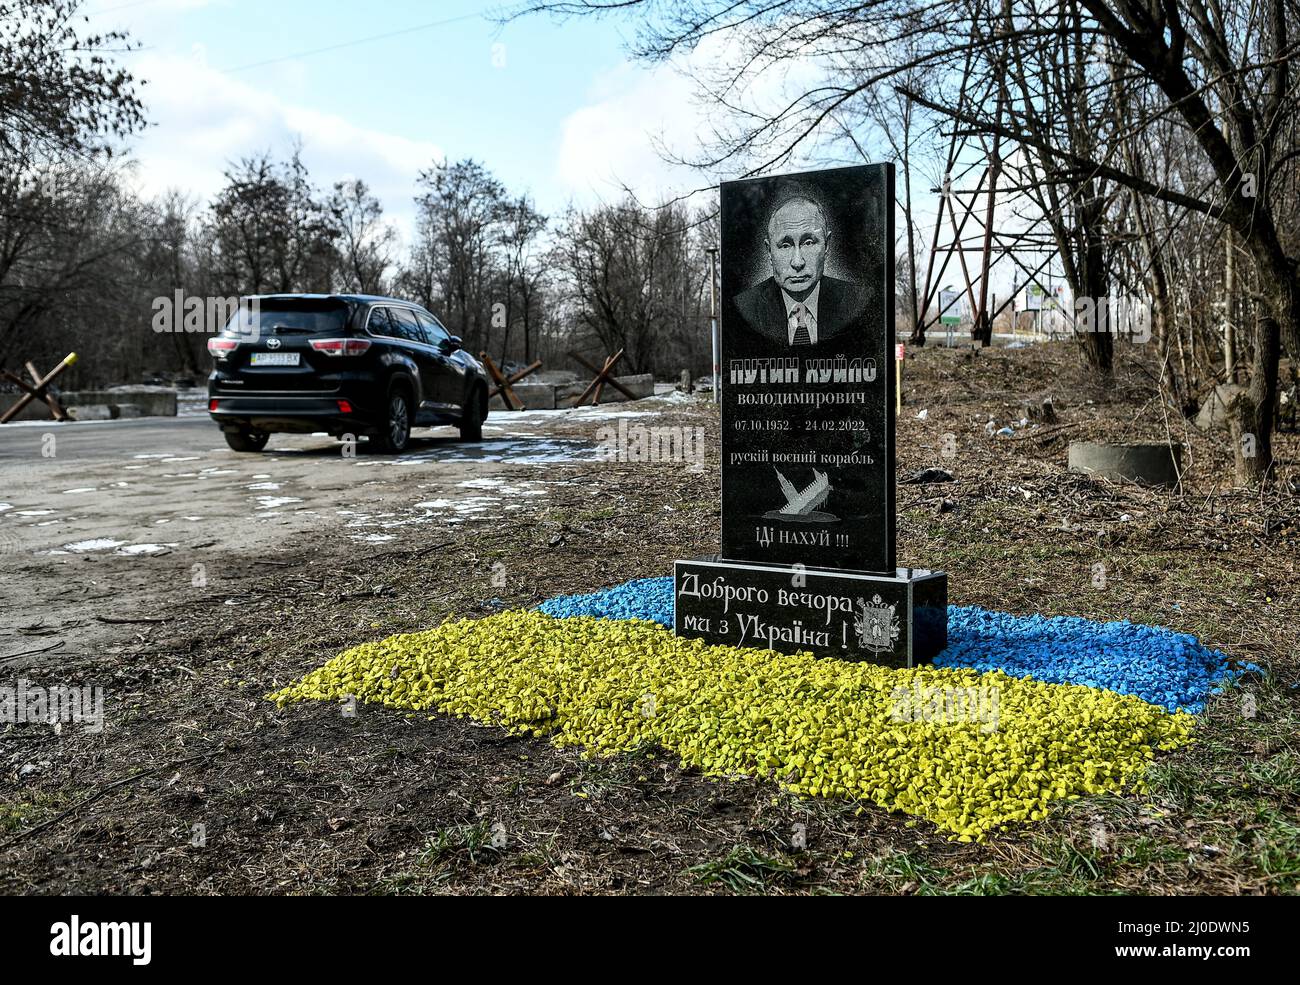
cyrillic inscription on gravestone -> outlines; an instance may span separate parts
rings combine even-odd
[[[895,573],[893,310],[893,167],[883,164],[722,183],[721,189],[722,289],[721,357],[722,489],[722,558],[733,560]]]

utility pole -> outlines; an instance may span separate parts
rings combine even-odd
[[[1223,348],[1225,367],[1225,381],[1230,384],[1236,383],[1236,357],[1235,334],[1236,309],[1235,302],[1237,289],[1236,282],[1236,255],[1233,230],[1228,228],[1225,235],[1226,247],[1223,308],[1224,312],[1223,337]]]
[[[710,325],[712,353],[713,402],[718,404],[720,389],[720,341],[716,291],[717,281],[717,266],[718,246],[706,248],[710,261],[710,273],[709,290],[710,300]]]

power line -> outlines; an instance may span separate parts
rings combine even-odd
[[[133,0],[130,2],[111,7],[86,12],[81,16],[90,17],[97,17],[102,15],[158,2],[160,0]]]
[[[373,42],[406,35],[481,17],[482,12],[473,12],[454,17],[384,33],[351,40],[328,46],[277,57],[222,70],[228,74],[238,73],[283,62],[335,51]]]

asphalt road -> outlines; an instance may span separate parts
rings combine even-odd
[[[147,418],[101,422],[22,422],[0,427],[0,468],[12,461],[27,461],[42,455],[42,443],[48,441],[47,435],[55,436],[55,454],[66,456],[69,460],[90,461],[110,456],[125,442],[159,446],[160,450],[174,450],[178,454],[198,448],[207,449],[223,442],[212,421],[206,418],[189,417],[185,418]]]
[[[265,452],[247,455],[229,450],[215,424],[205,418],[160,418],[123,421],[5,426],[0,434],[0,550],[38,556],[77,553],[154,554],[198,540],[219,539],[225,546],[244,547],[314,525],[342,526],[344,536],[375,542],[397,538],[399,522],[457,521],[489,509],[509,509],[509,498],[528,494],[530,488],[492,479],[504,466],[549,466],[588,459],[596,452],[590,441],[549,435],[558,418],[533,413],[488,422],[482,444],[462,444],[450,428],[418,431],[407,452],[397,457],[369,454],[362,443],[351,455],[343,444],[325,435],[274,435]]]
[[[188,580],[196,565],[246,565],[273,555],[279,545],[298,534],[400,549],[404,533],[415,525],[480,523],[539,502],[573,477],[567,465],[592,460],[599,452],[581,423],[626,415],[647,416],[655,412],[649,406],[634,411],[605,408],[492,416],[485,427],[483,443],[461,444],[454,429],[418,430],[407,452],[399,456],[346,452],[343,445],[326,435],[274,435],[263,453],[247,454],[230,451],[216,425],[205,417],[74,423],[35,422],[0,427],[0,660],[25,647],[33,627],[58,626],[63,638],[75,641],[83,623],[94,623],[99,614],[131,612]],[[96,645],[88,631],[82,643]]]

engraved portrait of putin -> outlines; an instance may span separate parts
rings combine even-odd
[[[772,275],[735,296],[736,307],[749,328],[776,344],[792,347],[814,346],[833,338],[864,315],[869,303],[869,292],[861,285],[824,274],[831,232],[823,206],[808,189],[794,185],[775,196],[764,231],[766,252]]]

